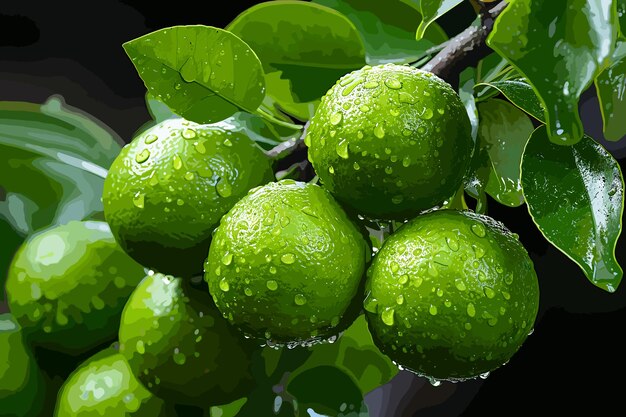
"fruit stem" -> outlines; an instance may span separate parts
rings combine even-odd
[[[254,113],[260,116],[265,120],[277,125],[295,130],[302,130],[303,126],[299,124],[295,124],[278,119],[274,116],[264,110],[265,109],[258,108]],[[267,125],[277,137],[281,136],[275,131],[271,125]]]

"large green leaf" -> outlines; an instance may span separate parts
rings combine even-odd
[[[607,140],[615,141],[619,140],[626,135],[626,120],[624,120],[626,113],[626,41],[619,41],[614,56],[614,61],[611,66],[601,73],[595,80],[596,87],[604,124],[604,135]]]
[[[487,149],[490,165],[490,173],[486,188],[486,192],[499,202],[508,206],[514,207],[522,205],[524,201],[520,177],[520,166],[524,149],[533,131],[533,124],[525,113],[505,100],[491,99],[478,104],[478,109],[480,117],[480,124],[478,132],[481,145]]]
[[[411,0],[411,3],[419,3],[420,10],[423,18],[416,32],[416,38],[421,39],[424,37],[427,27],[438,18],[456,6],[463,2],[463,0]]]
[[[267,93],[280,108],[303,120],[310,118],[315,105],[319,99],[342,75],[365,65],[365,52],[363,43],[355,26],[343,15],[327,7],[312,3],[296,1],[279,1],[257,4],[239,15],[227,28],[248,43],[258,55],[267,74]]]
[[[54,97],[42,105],[18,102],[0,102],[0,185],[6,192],[4,200],[0,202],[0,221],[6,221],[20,234],[25,235],[47,226],[90,217],[102,211],[101,195],[104,178],[110,165],[121,149],[121,140],[99,122],[83,113],[64,104],[60,98]]]
[[[355,26],[359,31],[365,46],[368,64],[374,65],[391,62],[400,64],[413,62],[424,56],[425,51],[449,39],[446,34],[436,22],[429,25],[422,39],[416,41],[415,34],[421,18],[418,8],[400,0],[375,1],[369,0],[315,0],[316,3],[332,8],[344,14]]]
[[[123,46],[145,84],[150,94],[166,104],[177,114],[187,119],[200,123],[209,123],[221,120],[240,110],[254,112],[263,100],[265,87],[263,70],[258,58],[246,43],[228,31],[210,26],[192,25],[161,29],[125,43]]]
[[[617,0],[617,11],[621,29],[621,33],[622,35],[626,35],[626,0]]]
[[[616,11],[612,1],[602,0],[516,0],[511,2],[496,21],[493,31],[487,39],[488,45],[504,57],[526,77],[545,105],[550,138],[554,143],[569,145],[576,143],[583,137],[583,127],[578,112],[578,102],[581,94],[605,66],[615,44],[617,29]]]
[[[622,174],[618,164],[602,146],[587,136],[571,147],[561,147],[549,141],[545,126],[540,126],[533,134],[527,145],[522,162],[522,182],[524,195],[532,218],[546,238],[555,246],[580,266],[589,280],[600,288],[613,292],[618,288],[623,272],[615,258],[616,243],[621,231],[621,223],[624,205],[624,184]]]
[[[476,87],[485,86],[493,88],[500,92],[513,104],[539,121],[545,124],[545,117],[544,108],[532,87],[524,81],[520,80],[508,80],[510,81],[484,82],[476,85]]]

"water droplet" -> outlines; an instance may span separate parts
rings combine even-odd
[[[427,271],[429,275],[433,277],[437,277],[439,274],[437,269],[434,263],[429,261]]]
[[[158,140],[158,136],[157,136],[153,134],[150,134],[145,137],[144,142],[145,144],[149,144],[153,143]]]
[[[363,87],[367,89],[372,89],[378,87],[379,83],[376,81],[366,81],[368,82],[364,83]]]
[[[400,204],[402,203],[404,199],[403,195],[396,195],[392,197],[392,203],[395,204]]]
[[[363,104],[364,105],[360,105],[359,108],[360,111],[366,113],[364,112],[368,112],[370,109],[371,108],[367,105]]]
[[[397,90],[402,88],[402,84],[399,80],[391,78],[390,79],[386,79],[384,82],[385,84],[388,88]]]
[[[136,153],[135,159],[137,163],[143,163],[149,159],[150,155],[150,151],[147,149],[143,149],[142,151],[137,154]]]
[[[174,362],[179,365],[184,365],[186,361],[186,356],[177,349],[179,348],[176,348],[173,357]]]
[[[399,282],[402,286],[403,285],[407,284],[409,280],[409,276],[407,274],[403,274],[403,275],[399,277]]]
[[[490,372],[488,371],[483,373],[482,373],[478,376],[483,380],[488,378],[490,374]]]
[[[334,174],[335,172],[334,168],[333,166],[329,166],[328,168],[328,172],[331,174]]]
[[[228,292],[230,288],[229,285],[229,284],[226,279],[227,278],[222,278],[219,283],[219,289],[225,292]]]
[[[289,265],[294,263],[296,258],[295,258],[294,254],[290,253],[285,253],[280,258],[282,263]]]
[[[144,195],[139,192],[138,192],[134,195],[133,200],[133,204],[138,208],[143,209],[144,207]]]
[[[345,139],[341,139],[336,146],[336,153],[341,157],[345,159],[349,159],[348,146],[348,141]]]
[[[184,175],[185,180],[190,181],[194,179],[195,178],[195,174],[193,172],[189,171]]]
[[[177,154],[175,154],[173,158],[173,165],[174,169],[179,170],[182,168],[183,164],[181,157]]]
[[[475,307],[472,303],[468,303],[467,308],[467,312],[468,316],[473,317],[475,317],[476,312]]]
[[[378,310],[379,301],[375,298],[371,296],[371,292],[368,292],[366,297],[364,301],[364,309],[369,312],[375,314],[379,311]]]
[[[510,300],[511,296],[510,293],[506,292],[507,291],[503,291],[501,292],[503,296],[505,299],[506,300]]]
[[[353,169],[357,171],[360,169],[360,165],[356,162],[354,162],[353,165]]]
[[[381,318],[384,324],[391,326],[394,324],[394,318],[395,310],[392,308],[387,307],[381,314]]]
[[[390,268],[393,273],[397,272],[399,269],[399,264],[393,261],[390,264]]]
[[[213,172],[211,168],[209,166],[205,165],[206,166],[201,166],[196,170],[199,175],[204,178],[210,178],[213,176]]]
[[[374,130],[374,134],[377,138],[381,139],[384,138],[385,134],[384,128],[382,124],[380,123],[379,123],[375,126]]]
[[[436,290],[436,294],[438,297],[442,297],[444,294],[444,293],[443,289],[439,288]]]
[[[334,126],[335,126],[341,123],[343,114],[339,112],[335,112],[337,113],[333,113],[330,117],[330,123]]]
[[[402,305],[404,302],[404,296],[401,294],[396,297],[396,302],[398,305]]]
[[[180,199],[177,199],[177,202],[176,202],[178,206],[180,206],[184,205],[184,200]]]
[[[216,185],[216,190],[218,194],[222,197],[226,198],[232,195],[232,189],[231,185],[225,177],[220,178],[220,179]]]
[[[347,82],[350,82],[346,86],[342,92],[342,95],[345,96],[349,95],[356,87],[364,81],[364,78],[360,77],[355,79],[351,79]]]
[[[145,346],[143,341],[142,340],[138,340],[136,343],[136,350],[139,354],[143,355],[145,352]]]
[[[437,108],[437,112],[441,115],[442,115],[446,112],[445,111],[443,108],[439,108],[438,110]]]
[[[357,133],[357,138],[359,139],[363,139],[364,135],[362,131],[360,129]]]
[[[409,156],[405,156],[402,160],[402,165],[405,167],[409,167],[411,163],[411,160]]]
[[[457,278],[455,281],[455,287],[460,291],[465,291],[467,288],[465,284],[462,280]]]
[[[272,274],[276,274],[277,270],[276,267],[272,266],[270,266],[269,271]]]
[[[423,113],[422,116],[422,118],[428,120],[432,118],[433,117],[433,113],[432,109],[428,108],[426,108]]]
[[[228,251],[222,258],[221,260],[223,264],[227,266],[231,264],[233,259],[233,257],[232,253],[228,253]]]
[[[480,246],[476,245],[472,245],[476,258],[480,259],[481,258],[483,257],[485,253],[484,249]]]
[[[244,290],[244,294],[247,296],[251,296],[253,295],[253,291],[248,287],[247,286]]]
[[[408,104],[412,104],[415,102],[415,98],[410,94],[405,92],[399,92],[398,97],[399,102],[402,103]]]
[[[437,307],[431,304],[431,306],[429,308],[429,313],[434,316],[437,315]]]
[[[306,304],[307,301],[305,296],[302,294],[296,294],[294,298],[294,300],[295,304],[301,306],[305,304]]]
[[[458,239],[449,237],[447,237],[446,240],[446,242],[448,246],[451,250],[456,252],[457,251],[459,250],[459,244]]]
[[[483,223],[475,223],[471,225],[471,231],[477,236],[482,238],[483,237],[484,237],[486,233],[485,228],[482,224]]]
[[[197,135],[195,130],[191,128],[185,128],[182,132],[182,134],[183,138],[188,139],[192,139],[196,138]]]
[[[272,291],[274,291],[278,289],[278,285],[277,281],[273,280],[268,280],[266,283],[267,288]]]
[[[507,275],[504,280],[507,285],[511,285],[513,282],[513,275],[512,273],[508,275]]]
[[[495,294],[495,292],[492,288],[488,287],[484,287],[484,292],[486,297],[490,299],[494,298]]]

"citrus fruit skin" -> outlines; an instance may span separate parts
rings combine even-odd
[[[39,415],[44,394],[43,379],[31,352],[27,348],[24,343],[19,325],[9,313],[0,315],[0,417],[23,417]]]
[[[119,333],[120,351],[128,360],[134,373],[149,390],[159,397],[175,403],[200,406],[223,404],[234,400],[248,393],[252,381],[249,372],[251,343],[242,338],[221,316],[215,307],[206,288],[200,289],[193,288],[188,280],[156,273],[145,278],[133,293],[124,311]]]
[[[342,328],[344,315],[358,291],[369,256],[363,236],[328,192],[317,185],[287,180],[283,180],[253,190],[235,205],[222,220],[215,234],[205,266],[205,278],[217,307],[228,320],[248,335],[277,343],[294,343],[336,335]]]
[[[132,373],[129,365],[123,355],[116,352],[112,349],[108,349],[95,355],[74,371],[66,381],[60,391],[55,411],[55,417],[144,417],[165,417],[162,400],[155,397],[141,385]]]
[[[375,342],[384,353],[400,364],[420,374],[437,379],[460,380],[477,376],[495,369],[507,362],[522,344],[533,327],[539,305],[539,288],[532,262],[519,240],[502,225],[489,217],[467,212],[440,210],[416,218],[403,226],[384,243],[368,271],[365,306],[370,329]]]
[[[133,289],[145,275],[144,268],[133,260],[118,246],[106,222],[90,221],[74,221],[36,234],[18,249],[9,270],[6,287],[10,310],[20,324],[29,341],[43,348],[68,354],[79,354],[115,338],[122,310]]]
[[[444,81],[430,73],[407,66],[386,64],[373,67],[368,66],[343,76],[324,96],[307,130],[305,141],[309,148],[309,158],[324,185],[340,201],[365,216],[376,219],[401,219],[413,217],[420,211],[433,207],[452,195],[461,185],[468,167],[473,147],[469,118],[457,93]]]
[[[202,264],[210,243],[211,234],[221,218],[249,189],[274,179],[270,161],[248,136],[236,131],[228,131],[213,125],[201,125],[181,119],[169,119],[151,128],[139,135],[123,149],[111,166],[104,184],[103,199],[105,217],[120,245],[137,261],[160,272],[188,276],[202,271]]]

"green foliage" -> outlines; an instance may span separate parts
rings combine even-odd
[[[459,4],[464,0],[404,0],[408,3],[419,3],[419,9],[423,17],[423,19],[418,28],[416,33],[416,37],[418,40],[424,37],[427,27],[435,20],[442,15],[446,13]]]
[[[607,140],[617,141],[626,135],[626,123],[623,118],[626,113],[626,40],[620,40],[617,44],[612,64],[596,78],[595,83],[600,104],[604,123],[604,135]]]
[[[574,146],[563,148],[548,141],[546,127],[539,127],[533,134],[525,150],[522,165],[522,184],[529,211],[533,219],[546,238],[581,267],[588,279],[594,284],[610,292],[615,291],[621,280],[623,273],[615,258],[615,249],[620,232],[624,202],[624,181],[618,164],[602,146],[586,136]]]
[[[617,31],[615,10],[611,1],[601,0],[517,0],[511,2],[496,22],[494,29],[488,39],[488,45],[506,59],[526,76],[545,106],[549,137],[555,143],[566,145],[577,143],[583,137],[583,128],[578,113],[577,105],[581,94],[605,66],[613,50]]]

